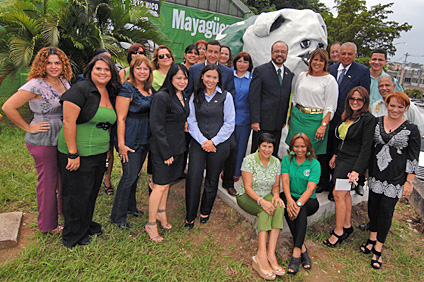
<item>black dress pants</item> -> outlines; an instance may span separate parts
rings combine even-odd
[[[269,133],[273,135],[275,139],[274,148],[273,154],[272,155],[278,158],[278,153],[281,136],[281,130],[265,130],[255,131],[253,130],[252,136],[252,140],[251,153],[253,153],[257,151],[259,145],[258,142],[261,133]]]
[[[292,220],[290,219],[287,210],[287,208],[284,214],[293,238],[294,243],[294,247],[301,248],[304,242],[305,237],[307,228],[307,217],[312,215],[318,210],[319,206],[319,202],[315,199],[310,198],[301,208],[296,219]],[[287,200],[283,191],[280,195],[281,198],[284,202],[287,206]],[[292,196],[293,200],[297,202],[298,198]]]
[[[210,215],[217,193],[219,176],[224,166],[224,163],[229,154],[230,148],[229,140],[216,146],[216,152],[207,152],[203,150],[200,144],[196,141],[192,140],[189,151],[190,159],[189,157],[188,172],[186,182],[186,219],[189,223],[196,218],[200,200],[201,189],[205,165],[206,163],[206,175],[200,210],[201,215]]]
[[[102,181],[105,169],[105,165],[107,153],[84,157],[80,157],[80,167],[75,171],[70,171],[65,168],[68,161],[67,155],[62,153],[58,152],[58,160],[61,176],[62,193],[63,201],[64,225],[64,229],[62,233],[62,239],[63,245],[70,248],[75,246],[76,244],[90,235],[101,232],[101,224],[92,221],[96,201]]]

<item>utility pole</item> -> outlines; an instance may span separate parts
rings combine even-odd
[[[402,65],[401,72],[401,76],[399,82],[403,87],[404,83],[405,73],[406,62],[409,55],[409,53],[406,53],[405,55],[405,59]]]

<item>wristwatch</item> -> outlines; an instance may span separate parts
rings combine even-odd
[[[71,159],[75,159],[79,157],[79,152],[77,151],[78,152],[71,154],[68,150],[67,157],[67,158]]]
[[[301,207],[304,205],[299,201],[296,202],[297,206]]]
[[[323,122],[322,124],[323,126],[327,126],[327,123]]]

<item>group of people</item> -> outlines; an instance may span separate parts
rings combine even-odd
[[[304,243],[308,217],[319,209],[316,193],[327,190],[336,202],[336,225],[325,245],[333,248],[354,233],[351,223],[352,201],[350,191],[351,187],[360,195],[368,169],[370,190],[368,206],[370,239],[359,248],[364,253],[373,253],[371,267],[380,268],[382,264],[381,251],[389,230],[395,205],[400,197],[410,195],[418,163],[420,136],[424,123],[405,93],[395,90],[396,81],[382,71],[387,56],[383,49],[375,50],[370,59],[371,70],[355,61],[356,47],[354,43],[334,44],[330,47],[331,62],[326,51],[319,48],[312,52],[307,71],[300,73],[292,86],[294,74],[284,65],[289,51],[286,43],[278,41],[271,46],[271,61],[253,69],[252,58],[247,52],[240,52],[233,57],[231,49],[215,40],[200,41],[185,48],[183,63],[175,63],[174,55],[169,47],[160,44],[154,51],[152,60],[148,60],[145,46],[135,43],[129,48],[127,58],[129,66],[118,72],[107,50],[100,50],[86,66],[82,79],[70,87],[69,82],[72,76],[71,65],[65,54],[57,47],[47,47],[40,50],[34,60],[26,83],[1,108],[14,123],[27,132],[25,139],[28,150],[34,158],[37,171],[38,228],[44,233],[61,233],[65,247],[90,244],[92,235],[102,235],[101,225],[93,220],[96,199],[103,180],[106,194],[113,194],[110,175],[115,147],[122,164],[122,176],[117,187],[109,221],[121,229],[130,229],[127,219],[128,214],[139,217],[144,213],[137,208],[136,191],[140,171],[148,155],[147,169],[151,177],[148,221],[143,228],[154,242],[163,241],[158,231],[157,220],[165,231],[173,228],[167,219],[166,206],[170,184],[178,179],[186,178],[186,207],[185,228],[193,230],[200,206],[199,222],[205,225],[209,220],[217,193],[219,177],[230,195],[236,196],[237,203],[245,211],[258,217],[259,246],[256,255],[252,257],[252,265],[261,277],[271,281],[285,274],[275,255],[277,240],[285,218],[293,236],[294,248],[287,272],[296,275],[301,263],[306,270],[313,266]],[[285,141],[289,146],[288,155],[278,158],[282,130],[287,124],[289,128]],[[17,110],[27,102],[34,113],[34,120],[27,124]],[[252,131],[252,153],[246,156],[247,144]],[[64,228],[58,225],[58,213],[64,214]],[[243,181],[238,192],[233,185],[241,176]],[[187,176],[184,171],[189,156]]]

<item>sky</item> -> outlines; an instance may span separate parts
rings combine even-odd
[[[424,64],[424,19],[423,15],[424,9],[424,0],[366,0],[366,4],[368,8],[379,3],[383,4],[394,3],[391,7],[393,13],[388,15],[388,20],[395,21],[401,24],[405,22],[413,26],[409,32],[401,32],[400,38],[396,39],[394,43],[397,50],[396,55],[389,57],[389,61],[394,61],[403,63],[405,59],[405,54],[408,53],[407,62],[411,62]],[[333,0],[319,0],[323,3],[334,13],[335,11],[332,7],[335,5]],[[407,45],[404,45],[406,41]]]

